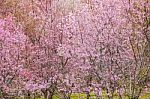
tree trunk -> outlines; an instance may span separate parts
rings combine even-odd
[[[46,89],[42,89],[44,90],[41,90],[43,94],[44,98],[44,99],[48,99],[48,90]]]
[[[43,91],[44,97],[44,99],[47,99],[47,94],[48,96],[47,91],[45,91],[44,93]]]
[[[33,99],[36,99],[36,94],[34,92],[33,97]]]
[[[112,98],[108,89],[106,89],[108,99],[112,99]]]
[[[27,99],[30,99],[31,96],[29,90],[27,94]]]
[[[53,93],[49,91],[48,98],[48,99],[52,99],[54,94]]]
[[[53,97],[53,95],[49,95],[48,98],[48,99],[52,99]]]
[[[122,97],[119,91],[118,95],[119,93],[119,99],[122,99]]]
[[[90,99],[90,93],[88,92],[86,93],[87,95],[86,99]]]

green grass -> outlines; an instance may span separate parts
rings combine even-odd
[[[80,99],[86,99],[86,94],[82,93],[75,93],[71,95],[71,99],[79,99],[80,96]],[[140,97],[139,99],[150,99],[150,93],[147,93],[141,96]],[[104,92],[102,92],[104,99],[108,99],[108,98],[106,94],[107,93],[103,91]],[[91,99],[96,99],[96,98],[94,94],[94,93],[89,94],[91,95]],[[113,99],[119,99],[119,98],[116,94]],[[53,96],[53,99],[59,99],[59,97],[55,96]],[[129,98],[124,96],[123,99],[127,99]],[[41,99],[43,99],[42,97]],[[37,97],[37,99],[38,99],[38,98]]]
[[[140,99],[150,99],[150,92],[148,93],[147,93],[140,97]]]
[[[71,99],[86,99],[86,94],[82,93],[74,93],[71,95]],[[148,93],[147,93],[139,97],[141,98],[138,99],[150,99],[150,92]],[[102,95],[104,98],[104,99],[108,99],[108,98],[105,91],[104,92],[103,90]],[[90,93],[91,97],[89,98],[94,99],[96,99],[95,95],[93,94],[95,93]],[[58,95],[54,95],[53,98],[54,99],[60,99]],[[115,94],[113,99],[118,99],[120,98],[116,95]],[[36,99],[45,99],[43,97],[39,98],[41,97],[37,97]],[[129,98],[124,96],[123,99],[127,99]],[[22,98],[17,98],[17,97],[14,99],[24,99]],[[31,99],[32,99],[32,98],[31,97]]]

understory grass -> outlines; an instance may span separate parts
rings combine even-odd
[[[71,99],[86,99],[86,94],[82,93],[74,93],[71,95]],[[140,96],[139,99],[150,99],[150,92],[148,93],[146,93]],[[90,99],[97,99],[94,93],[91,93],[90,95]],[[108,99],[107,94],[106,96],[106,91],[105,93],[103,90],[102,95],[104,99]],[[53,99],[63,99],[59,97],[59,95],[55,95],[54,94]],[[118,94],[114,95],[114,98],[112,99],[118,99],[120,98],[116,95]],[[15,99],[27,99],[25,98],[21,97],[23,98],[19,97],[15,97]],[[42,97],[36,97],[36,99],[45,99]],[[129,98],[125,96],[121,97],[124,99],[128,99]],[[100,99],[102,99],[101,97]],[[31,97],[31,99],[32,99],[32,98]]]
[[[82,93],[75,93],[71,95],[71,99],[86,99],[86,94]],[[150,92],[148,93],[147,93],[139,97],[141,98],[138,99],[150,99]],[[90,99],[96,99],[96,97],[93,93],[89,94],[91,95]],[[104,99],[108,99],[108,98],[105,92],[104,91],[102,97],[103,95]],[[54,94],[53,99],[61,99],[56,95],[55,96]],[[119,99],[119,98],[116,94],[113,99]],[[128,99],[129,98],[125,96],[121,97],[124,99]],[[45,99],[43,98],[35,98],[38,99]],[[100,97],[100,99],[101,99],[101,98]]]

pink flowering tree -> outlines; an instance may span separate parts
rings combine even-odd
[[[21,27],[17,26],[16,25],[13,20],[13,17],[9,16],[4,19],[0,19],[0,52],[0,79],[1,77],[0,81],[1,85],[0,87],[1,91],[5,93],[13,91],[12,89],[17,90],[18,90],[19,86],[17,85],[19,77],[19,70],[21,69],[24,62],[22,61],[24,61],[21,54],[24,50],[25,47],[26,37],[23,33],[21,29]]]
[[[69,13],[62,21],[63,27],[60,27],[64,30],[62,32],[65,39],[59,47],[59,54],[65,57],[70,57],[74,60],[77,60],[74,65],[76,65],[76,68],[81,68],[83,73],[85,73],[79,76],[83,77],[86,82],[85,88],[88,93],[91,92],[90,88],[93,82],[93,89],[98,90],[102,89],[106,90],[108,97],[111,98],[113,97],[115,91],[117,91],[120,97],[123,93],[129,97],[137,98],[140,94],[143,89],[139,86],[141,82],[145,81],[148,77],[148,73],[149,69],[148,65],[143,65],[144,61],[139,59],[143,58],[142,53],[143,49],[140,49],[140,46],[145,45],[145,39],[148,43],[148,36],[147,32],[144,34],[140,29],[145,28],[141,25],[138,30],[136,26],[135,28],[136,23],[132,22],[137,19],[130,13],[137,10],[131,6],[137,5],[138,2],[133,1],[130,5],[128,2],[115,0],[115,1],[108,0],[107,2],[101,1],[95,1],[93,0],[87,4],[83,3],[76,9],[74,13]],[[145,76],[141,78],[141,71],[146,68]],[[142,16],[137,16],[139,17],[138,21],[143,21]],[[147,8],[147,5],[143,5],[143,7]],[[80,90],[83,84],[79,87]],[[148,4],[143,2],[142,2],[143,4]],[[137,11],[136,13],[142,13]],[[145,31],[148,31],[147,27]],[[78,74],[81,71],[77,71]],[[129,11],[128,10],[130,8],[131,12]],[[143,83],[142,87],[145,85]],[[143,13],[146,18],[145,14],[144,13]]]
[[[109,99],[112,99],[116,93],[122,99],[124,95],[132,99],[138,99],[144,88],[144,87],[148,85],[150,72],[149,61],[150,36],[149,33],[149,11],[148,7],[149,5],[148,0],[74,0],[27,0],[17,0],[14,2],[6,1],[1,0],[2,4],[9,6],[9,2],[14,6],[9,8],[11,12],[6,12],[6,16],[0,13],[0,86],[1,92],[5,97],[4,93],[24,91],[27,95],[28,99],[37,92],[42,92],[45,99],[52,99],[53,95],[59,94],[66,99],[70,99],[72,93],[87,93],[87,99],[91,98],[89,93],[93,92],[98,96],[103,98],[102,91],[106,92]],[[5,7],[1,6],[4,10]],[[12,8],[15,7],[15,10]]]

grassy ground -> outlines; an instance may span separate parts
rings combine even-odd
[[[86,99],[86,94],[84,94],[80,93],[79,95],[79,93],[75,93],[71,95],[71,99]],[[150,99],[150,92],[148,93],[147,93],[143,95],[141,95],[139,99]],[[104,99],[108,99],[108,98],[105,92],[101,93],[103,94]],[[90,99],[96,99],[95,95],[91,93],[91,95]],[[59,96],[55,95],[54,97],[53,95],[53,99],[60,99]],[[116,95],[116,97],[115,95],[113,99],[118,99],[120,98]],[[124,96],[123,99],[127,99],[129,98]],[[41,97],[41,98],[40,97],[35,99],[43,99],[45,99]],[[25,99],[23,98],[17,98],[17,97],[14,99]],[[100,97],[100,99],[101,99],[101,98]]]
[[[150,92],[148,93],[147,93],[141,96],[140,99],[150,99]]]
[[[71,99],[86,99],[86,94],[81,94],[75,93],[77,94],[72,94],[71,97]],[[148,93],[147,93],[139,97],[141,98],[138,99],[150,99],[150,92]],[[96,99],[95,95],[93,94],[92,93],[90,99]],[[53,96],[53,99],[61,99],[57,96]],[[104,96],[103,94],[104,99],[108,99],[108,98],[103,92]],[[114,99],[119,99],[118,96],[115,96]],[[127,97],[123,97],[123,99],[129,99]],[[45,99],[43,98],[36,98],[39,99]]]

